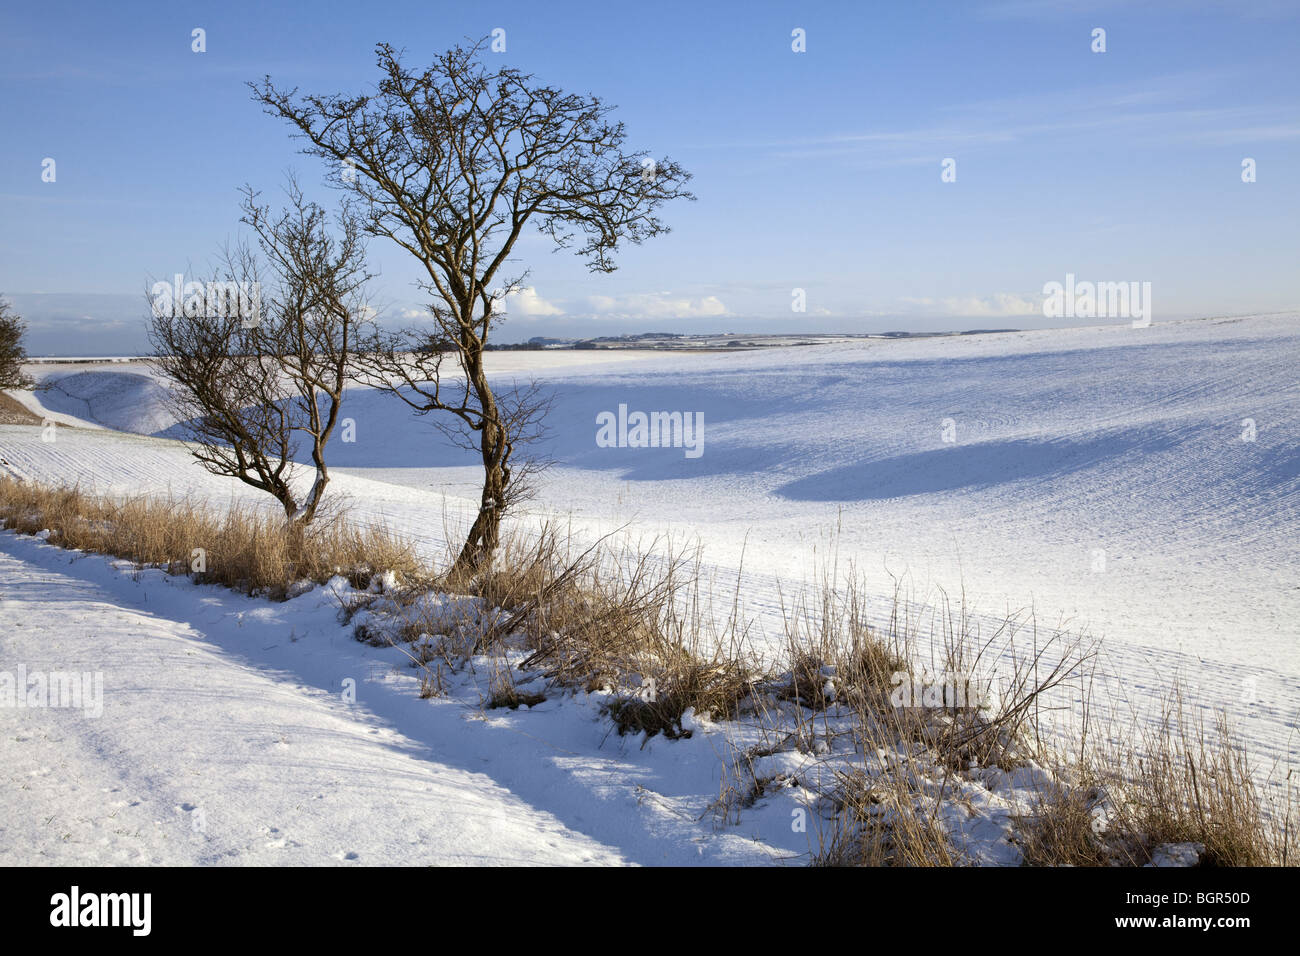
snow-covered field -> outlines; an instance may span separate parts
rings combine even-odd
[[[1300,315],[1284,315],[913,340],[867,341],[730,353],[493,352],[497,381],[538,379],[557,396],[545,451],[555,459],[521,525],[559,515],[583,538],[627,525],[629,535],[698,542],[722,603],[737,583],[758,644],[780,640],[780,603],[831,559],[855,567],[887,616],[898,579],[914,606],[962,600],[986,635],[1009,613],[1031,609],[1042,635],[1061,628],[1099,641],[1102,705],[1141,720],[1177,674],[1202,707],[1226,706],[1264,771],[1294,766],[1300,692]],[[6,623],[2,658],[108,671],[132,694],[115,694],[103,720],[72,726],[64,713],[0,712],[8,745],[1,852],[13,860],[78,853],[62,837],[101,859],[266,862],[279,853],[307,863],[357,857],[363,862],[578,860],[757,862],[807,850],[770,833],[745,848],[692,822],[708,785],[658,769],[633,798],[619,759],[628,742],[578,740],[572,723],[527,713],[476,724],[405,694],[345,707],[337,701],[338,661],[313,669],[324,649],[283,632],[324,612],[319,592],[275,608],[151,578],[138,586],[95,558],[69,563],[66,553],[0,534],[0,594]],[[94,427],[59,430],[51,443],[34,427],[0,426],[0,467],[15,475],[121,492],[156,490],[253,499],[251,492],[203,473],[169,435],[158,384],[140,364],[30,368],[57,387],[20,400],[44,415]],[[335,484],[361,518],[383,519],[440,558],[478,493],[474,464],[395,400],[357,389],[344,406],[357,440],[330,445]],[[620,410],[703,414],[702,450],[600,446],[597,416]],[[349,840],[353,816],[372,810],[379,799],[392,832],[369,832],[364,849]],[[190,807],[213,806],[205,838],[188,841]],[[68,807],[61,829],[38,812],[57,799]],[[526,732],[530,757],[502,742]],[[307,811],[318,792],[332,804],[328,813]],[[548,777],[517,769],[562,765]],[[603,792],[592,814],[574,808]],[[319,633],[346,640],[320,617]]]

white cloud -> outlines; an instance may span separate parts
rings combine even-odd
[[[714,295],[693,298],[684,296],[675,296],[667,292],[635,293],[616,296],[590,296],[586,299],[589,308],[601,318],[624,319],[658,319],[724,316],[730,314],[724,303]]]
[[[914,298],[904,297],[903,301],[937,314],[957,316],[1021,316],[1041,313],[1041,299],[1013,293],[996,293],[986,296],[958,296],[934,298]]]
[[[505,311],[509,314],[528,316],[547,316],[564,314],[564,310],[546,300],[537,293],[535,287],[530,286],[517,289],[505,297]]]

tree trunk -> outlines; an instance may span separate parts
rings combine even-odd
[[[484,423],[480,431],[480,447],[484,476],[480,508],[452,570],[452,575],[472,575],[481,570],[499,545],[500,522],[505,503],[505,495],[508,476],[503,460],[505,437],[494,396],[484,373],[481,349],[467,349],[464,356],[469,376],[483,413]]]
[[[472,575],[482,569],[499,544],[501,505],[504,488],[504,473],[499,463],[493,464],[485,462],[484,482],[480,509],[473,523],[460,553],[452,569],[452,575]]]

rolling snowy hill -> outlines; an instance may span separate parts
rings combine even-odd
[[[556,515],[588,538],[623,525],[632,536],[697,540],[720,596],[737,585],[759,643],[780,637],[781,597],[811,581],[821,563],[854,564],[887,616],[897,580],[915,606],[962,600],[986,635],[1009,613],[1030,608],[1044,634],[1059,628],[1101,640],[1101,682],[1116,716],[1144,718],[1175,675],[1187,682],[1201,707],[1227,706],[1263,769],[1294,764],[1300,687],[1300,315],[1283,315],[916,340],[877,341],[718,354],[493,353],[492,373],[499,384],[536,378],[556,397],[545,451],[557,461],[519,521],[524,528]],[[19,476],[123,492],[154,490],[257,500],[238,484],[208,476],[189,460],[161,403],[161,385],[139,364],[74,371],[32,367],[56,388],[24,402],[100,428],[60,430],[52,443],[32,427],[0,426],[0,468]],[[355,421],[355,442],[330,445],[335,484],[361,518],[381,520],[416,539],[439,560],[478,492],[474,463],[391,396],[352,389],[343,413]],[[683,447],[601,447],[597,419],[639,411],[703,415],[702,453],[692,458]],[[21,558],[11,540],[0,538],[0,559]],[[572,853],[603,853],[577,841]]]

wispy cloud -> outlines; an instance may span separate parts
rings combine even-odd
[[[773,155],[789,160],[841,156],[884,165],[931,163],[942,157],[991,148],[1041,143],[1049,139],[1105,137],[1128,142],[1140,137],[1143,143],[1194,143],[1220,145],[1300,138],[1300,121],[1268,107],[1247,106],[1212,109],[1185,109],[1125,111],[1103,106],[1087,113],[1070,116],[1063,111],[1003,125],[988,117],[972,117],[965,122],[882,133],[837,135],[772,146]]]
[[[1125,83],[1094,85],[949,104],[935,109],[932,122],[907,127],[835,132],[747,143],[710,144],[705,147],[762,151],[775,158],[790,160],[844,158],[880,167],[932,163],[941,157],[1053,141],[1094,141],[1099,138],[1140,139],[1144,143],[1223,145],[1300,138],[1300,117],[1292,104],[1253,103],[1208,107],[1203,104],[1241,75],[1239,71],[1209,69],[1175,72]]]

